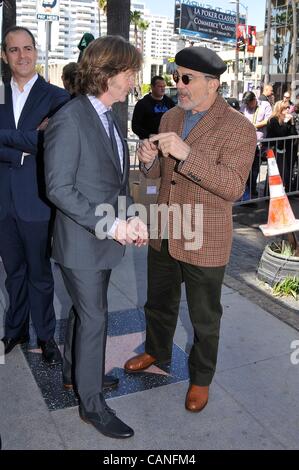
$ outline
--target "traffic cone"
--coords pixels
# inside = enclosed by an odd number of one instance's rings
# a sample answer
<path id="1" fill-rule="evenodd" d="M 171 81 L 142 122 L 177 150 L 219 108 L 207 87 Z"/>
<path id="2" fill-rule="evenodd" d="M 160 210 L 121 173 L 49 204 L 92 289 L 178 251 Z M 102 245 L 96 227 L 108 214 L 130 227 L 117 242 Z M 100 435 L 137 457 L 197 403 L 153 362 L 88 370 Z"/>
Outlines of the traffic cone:
<path id="1" fill-rule="evenodd" d="M 270 201 L 268 219 L 268 223 L 259 227 L 265 236 L 271 236 L 298 231 L 299 229 L 299 220 L 294 218 L 295 217 L 285 192 L 273 150 L 270 149 L 266 152 L 267 156 L 268 170 L 270 194 Z"/>

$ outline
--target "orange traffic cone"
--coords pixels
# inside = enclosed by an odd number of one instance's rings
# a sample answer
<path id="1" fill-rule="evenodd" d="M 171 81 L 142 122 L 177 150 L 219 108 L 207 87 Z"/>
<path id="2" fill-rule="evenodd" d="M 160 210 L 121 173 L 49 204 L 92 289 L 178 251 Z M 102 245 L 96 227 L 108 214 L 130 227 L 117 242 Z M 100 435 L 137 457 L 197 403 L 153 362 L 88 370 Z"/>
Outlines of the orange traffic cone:
<path id="1" fill-rule="evenodd" d="M 259 227 L 265 236 L 272 236 L 297 231 L 299 230 L 299 220 L 294 218 L 295 217 L 285 192 L 274 154 L 272 148 L 267 151 L 267 157 L 270 193 L 270 202 L 268 219 L 268 223 Z"/>

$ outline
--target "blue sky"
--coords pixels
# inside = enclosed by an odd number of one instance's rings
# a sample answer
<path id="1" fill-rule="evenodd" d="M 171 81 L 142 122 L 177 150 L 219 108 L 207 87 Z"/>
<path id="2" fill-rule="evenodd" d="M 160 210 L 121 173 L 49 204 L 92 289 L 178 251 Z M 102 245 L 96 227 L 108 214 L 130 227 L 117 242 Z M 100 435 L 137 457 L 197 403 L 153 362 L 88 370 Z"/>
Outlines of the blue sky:
<path id="1" fill-rule="evenodd" d="M 260 31 L 264 29 L 265 5 L 266 0 L 245 0 L 240 2 L 240 12 L 241 14 L 245 13 L 245 9 L 241 5 L 241 3 L 245 6 L 248 6 L 248 24 L 257 26 L 257 31 Z M 172 18 L 174 13 L 174 0 L 141 0 L 141 2 L 146 4 L 146 6 L 150 9 L 151 13 L 155 14 L 159 14 L 168 16 Z M 224 9 L 230 9 L 235 12 L 235 4 L 230 4 L 228 0 L 222 0 L 201 2 L 200 0 L 196 0 L 200 3 L 204 3 L 213 7 L 220 7 Z"/>

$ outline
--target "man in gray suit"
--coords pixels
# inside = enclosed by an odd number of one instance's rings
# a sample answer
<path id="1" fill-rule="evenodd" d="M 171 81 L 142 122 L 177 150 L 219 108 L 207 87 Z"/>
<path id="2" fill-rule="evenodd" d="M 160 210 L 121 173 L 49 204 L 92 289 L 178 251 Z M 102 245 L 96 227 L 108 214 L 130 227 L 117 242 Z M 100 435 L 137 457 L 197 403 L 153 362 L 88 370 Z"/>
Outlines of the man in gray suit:
<path id="1" fill-rule="evenodd" d="M 81 418 L 93 425 L 98 431 L 107 436 L 117 438 L 131 437 L 134 433 L 132 429 L 115 416 L 114 412 L 106 404 L 102 393 L 104 372 L 107 329 L 107 292 L 111 269 L 119 263 L 124 253 L 124 245 L 134 243 L 138 246 L 147 243 L 147 228 L 138 217 L 126 218 L 127 208 L 131 202 L 128 186 L 129 162 L 127 147 L 111 111 L 111 105 L 116 102 L 123 102 L 134 83 L 134 77 L 141 65 L 141 55 L 133 45 L 118 36 L 106 36 L 93 41 L 86 50 L 78 68 L 78 87 L 80 95 L 74 99 L 51 119 L 45 135 L 45 171 L 48 197 L 57 207 L 53 239 L 53 257 L 60 266 L 66 287 L 72 299 L 77 316 L 75 336 L 75 384 L 80 398 L 79 413 Z M 69 329 L 65 343 L 70 345 L 72 333 Z"/>

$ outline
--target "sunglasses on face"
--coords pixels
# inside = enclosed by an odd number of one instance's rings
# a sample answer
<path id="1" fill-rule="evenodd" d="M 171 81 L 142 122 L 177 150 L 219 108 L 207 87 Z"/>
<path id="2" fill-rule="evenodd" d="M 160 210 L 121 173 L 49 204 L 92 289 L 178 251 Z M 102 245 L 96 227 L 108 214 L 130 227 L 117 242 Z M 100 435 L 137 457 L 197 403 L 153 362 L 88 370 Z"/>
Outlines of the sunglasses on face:
<path id="1" fill-rule="evenodd" d="M 200 76 L 195 77 L 191 75 L 187 74 L 182 74 L 181 76 L 178 72 L 174 72 L 173 75 L 173 79 L 175 83 L 178 83 L 180 79 L 184 85 L 188 85 L 192 79 L 197 78 Z M 202 75 L 203 77 L 208 78 L 217 79 L 217 77 L 212 75 Z"/>

